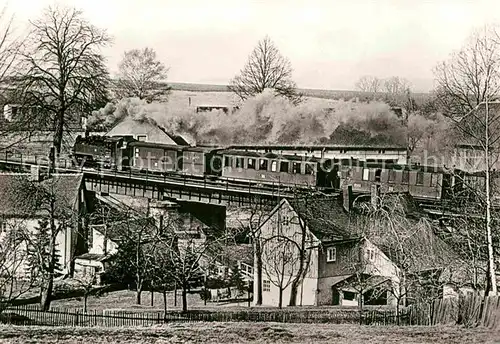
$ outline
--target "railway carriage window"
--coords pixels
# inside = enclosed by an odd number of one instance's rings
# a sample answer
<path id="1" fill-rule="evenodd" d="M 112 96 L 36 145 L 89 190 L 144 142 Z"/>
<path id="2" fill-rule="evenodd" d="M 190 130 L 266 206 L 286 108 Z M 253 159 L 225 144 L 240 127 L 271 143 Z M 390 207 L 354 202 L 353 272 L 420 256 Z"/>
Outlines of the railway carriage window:
<path id="1" fill-rule="evenodd" d="M 369 169 L 365 168 L 363 170 L 363 181 L 368 181 L 369 179 Z"/>
<path id="2" fill-rule="evenodd" d="M 241 168 L 245 167 L 242 165 L 244 165 L 244 161 L 243 159 L 245 158 L 236 158 L 236 168 Z"/>
<path id="3" fill-rule="evenodd" d="M 277 161 L 273 160 L 271 163 L 271 170 L 272 172 L 276 172 L 277 170 Z"/>
<path id="4" fill-rule="evenodd" d="M 268 160 L 266 159 L 260 159 L 259 164 L 259 170 L 267 170 L 268 166 Z"/>
<path id="5" fill-rule="evenodd" d="M 305 173 L 308 174 L 313 175 L 314 173 L 314 164 L 308 163 L 306 163 L 305 168 Z"/>
<path id="6" fill-rule="evenodd" d="M 249 166 L 246 168 L 250 169 L 254 169 L 256 168 L 255 159 L 251 158 L 248 158 L 247 166 Z"/>
<path id="7" fill-rule="evenodd" d="M 394 170 L 389 170 L 388 176 L 388 180 L 389 182 L 397 180 L 396 179 L 396 171 Z"/>
<path id="8" fill-rule="evenodd" d="M 402 183 L 408 183 L 409 181 L 409 171 L 403 171 L 402 174 Z"/>
<path id="9" fill-rule="evenodd" d="M 288 172 L 289 170 L 289 163 L 286 161 L 281 161 L 280 164 L 280 172 Z"/>
<path id="10" fill-rule="evenodd" d="M 138 158 L 139 156 L 139 150 L 137 147 L 135 150 L 135 157 Z"/>
<path id="11" fill-rule="evenodd" d="M 293 162 L 292 165 L 292 173 L 299 174 L 300 174 L 301 170 L 301 164 L 298 162 Z"/>
<path id="12" fill-rule="evenodd" d="M 424 177 L 424 176 L 423 172 L 417 172 L 416 179 L 416 185 L 423 185 Z"/>
<path id="13" fill-rule="evenodd" d="M 382 171 L 381 169 L 377 169 L 375 172 L 375 180 L 376 182 L 380 182 L 381 180 L 381 175 Z"/>
<path id="14" fill-rule="evenodd" d="M 228 167 L 232 167 L 232 159 L 231 157 L 227 157 L 226 155 L 225 160 L 225 166 Z"/>

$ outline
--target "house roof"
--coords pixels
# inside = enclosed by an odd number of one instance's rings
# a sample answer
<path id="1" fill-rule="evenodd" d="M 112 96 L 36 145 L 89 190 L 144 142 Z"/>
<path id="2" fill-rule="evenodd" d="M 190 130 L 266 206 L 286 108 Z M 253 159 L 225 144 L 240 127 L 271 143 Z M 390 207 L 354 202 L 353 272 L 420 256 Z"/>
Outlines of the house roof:
<path id="1" fill-rule="evenodd" d="M 309 229 L 317 238 L 323 242 L 328 242 L 352 238 L 355 236 L 350 229 L 350 220 L 349 216 L 345 211 L 340 197 L 308 196 L 306 197 L 300 197 L 290 200 L 289 203 L 302 220 L 305 222 Z"/>
<path id="2" fill-rule="evenodd" d="M 128 117 L 126 117 L 107 132 L 106 136 L 113 135 L 118 135 L 120 136 L 125 134 L 129 135 L 138 134 L 143 134 L 143 132 L 133 132 L 133 130 L 142 127 L 144 131 L 146 127 L 149 127 L 148 132 L 155 130 L 164 134 L 165 136 L 165 140 L 164 144 L 186 146 L 190 146 L 190 144 L 185 138 L 180 135 L 168 132 L 165 128 L 159 125 L 155 121 L 142 120 L 138 120 Z"/>
<path id="3" fill-rule="evenodd" d="M 55 200 L 55 217 L 61 217 L 71 215 L 75 210 L 79 196 L 79 192 L 82 187 L 83 174 L 56 174 L 51 177 L 40 182 L 29 181 L 30 174 L 0 174 L 0 215 L 10 217 L 23 217 L 44 216 L 48 216 L 48 208 L 49 198 L 54 194 Z"/>
<path id="4" fill-rule="evenodd" d="M 93 261 L 104 261 L 110 258 L 112 256 L 96 253 L 85 253 L 74 258 L 77 259 Z"/>
<path id="5" fill-rule="evenodd" d="M 338 276 L 339 278 L 334 280 L 334 282 L 331 286 L 336 285 L 343 290 L 348 291 L 356 292 L 362 289 L 366 291 L 373 289 L 387 282 L 390 282 L 390 277 L 377 275 L 366 275 L 358 276 L 358 280 L 354 274 L 348 275 Z"/>

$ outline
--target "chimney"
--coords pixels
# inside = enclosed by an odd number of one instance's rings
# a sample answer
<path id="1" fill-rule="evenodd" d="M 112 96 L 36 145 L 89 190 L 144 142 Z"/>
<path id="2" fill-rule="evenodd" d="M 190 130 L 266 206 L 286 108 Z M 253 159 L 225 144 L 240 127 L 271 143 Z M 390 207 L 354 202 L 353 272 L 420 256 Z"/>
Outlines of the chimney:
<path id="1" fill-rule="evenodd" d="M 372 184 L 371 187 L 371 203 L 374 208 L 378 208 L 379 203 L 380 191 L 380 185 L 374 184 Z"/>
<path id="2" fill-rule="evenodd" d="M 30 169 L 31 173 L 30 179 L 35 182 L 39 182 L 41 181 L 41 177 L 40 166 L 36 165 L 32 165 Z"/>
<path id="3" fill-rule="evenodd" d="M 353 200 L 353 198 L 352 185 L 347 185 L 347 186 L 343 188 L 343 208 L 348 212 L 350 212 L 352 206 Z"/>

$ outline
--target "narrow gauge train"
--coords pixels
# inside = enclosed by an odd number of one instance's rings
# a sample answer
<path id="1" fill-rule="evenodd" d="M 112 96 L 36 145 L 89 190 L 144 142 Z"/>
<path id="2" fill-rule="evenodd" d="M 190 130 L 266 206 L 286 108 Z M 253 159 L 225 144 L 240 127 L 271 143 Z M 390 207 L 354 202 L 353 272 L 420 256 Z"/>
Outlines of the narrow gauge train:
<path id="1" fill-rule="evenodd" d="M 120 164 L 122 160 L 122 156 L 129 157 L 127 143 L 133 140 L 131 137 L 113 137 L 97 136 L 83 137 L 79 135 L 76 139 L 74 144 L 72 153 L 74 158 L 73 163 L 77 163 L 78 166 L 95 167 L 93 168 L 100 167 L 112 169 L 121 168 Z"/>
<path id="2" fill-rule="evenodd" d="M 158 144 L 132 140 L 127 138 L 117 139 L 106 139 L 97 140 L 89 139 L 87 148 L 81 139 L 75 144 L 74 153 L 77 161 L 83 156 L 93 162 L 103 159 L 102 167 L 133 171 L 137 173 L 164 174 L 185 174 L 197 178 L 226 178 L 234 182 L 268 185 L 273 184 L 319 187 L 332 190 L 340 190 L 344 185 L 351 184 L 355 193 L 368 193 L 373 184 L 380 185 L 382 192 L 408 192 L 416 198 L 430 200 L 438 200 L 449 197 L 448 190 L 456 186 L 454 176 L 442 169 L 425 166 L 416 166 L 398 165 L 391 161 L 376 162 L 351 159 L 323 159 L 299 156 L 286 156 L 273 153 L 265 153 L 209 147 L 196 147 Z M 107 148 L 102 150 L 97 148 L 99 141 Z"/>
<path id="3" fill-rule="evenodd" d="M 462 185 L 455 176 L 464 173 L 461 171 L 447 171 L 440 167 L 436 167 L 416 165 L 412 166 L 387 163 L 384 164 L 371 162 L 361 162 L 354 165 L 342 168 L 340 177 L 341 181 L 341 187 L 348 184 L 352 186 L 353 192 L 358 193 L 369 193 L 373 184 L 380 185 L 381 192 L 408 192 L 414 197 L 423 200 L 437 200 L 446 199 Z"/>

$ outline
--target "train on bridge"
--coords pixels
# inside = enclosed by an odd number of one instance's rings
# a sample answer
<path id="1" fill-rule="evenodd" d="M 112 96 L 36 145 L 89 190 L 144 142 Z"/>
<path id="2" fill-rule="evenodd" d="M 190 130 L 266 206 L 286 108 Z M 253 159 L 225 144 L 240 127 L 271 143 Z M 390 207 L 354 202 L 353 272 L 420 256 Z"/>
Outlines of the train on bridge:
<path id="1" fill-rule="evenodd" d="M 382 192 L 408 192 L 415 198 L 432 201 L 446 199 L 462 185 L 456 177 L 461 171 L 448 171 L 438 167 L 420 166 L 411 166 L 398 163 L 397 159 L 367 159 L 324 157 L 279 154 L 275 152 L 265 152 L 237 147 L 199 147 L 159 144 L 135 140 L 130 137 L 78 137 L 73 148 L 73 161 L 80 166 L 158 175 L 188 175 L 194 178 L 224 179 L 240 184 L 247 183 L 278 186 L 288 188 L 296 187 L 321 189 L 325 191 L 337 191 L 342 189 L 344 185 L 351 185 L 354 193 L 369 193 L 373 184 L 379 185 Z"/>

